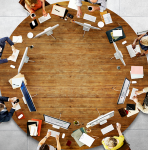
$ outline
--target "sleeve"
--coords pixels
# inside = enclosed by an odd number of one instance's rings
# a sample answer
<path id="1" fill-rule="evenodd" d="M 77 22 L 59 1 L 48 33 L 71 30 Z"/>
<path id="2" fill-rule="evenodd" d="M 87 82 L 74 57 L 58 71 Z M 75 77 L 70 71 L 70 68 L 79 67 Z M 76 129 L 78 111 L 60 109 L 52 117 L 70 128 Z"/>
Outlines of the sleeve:
<path id="1" fill-rule="evenodd" d="M 7 122 L 12 118 L 13 114 L 15 111 L 15 109 L 11 108 L 10 112 L 8 114 L 4 119 L 3 122 Z"/>
<path id="2" fill-rule="evenodd" d="M 143 90 L 143 92 L 147 93 L 148 91 L 148 87 L 145 87 Z"/>
<path id="3" fill-rule="evenodd" d="M 100 8 L 100 12 L 104 12 L 102 11 L 106 10 L 107 6 L 106 0 L 102 0 L 104 1 L 102 2 Z"/>
<path id="4" fill-rule="evenodd" d="M 108 150 L 108 146 L 106 146 L 104 141 L 102 139 L 102 144 L 106 150 L 107 148 Z"/>
<path id="5" fill-rule="evenodd" d="M 0 59 L 0 64 L 5 63 L 9 62 L 8 61 L 7 59 L 2 59 L 1 61 Z"/>
<path id="6" fill-rule="evenodd" d="M 8 102 L 9 97 L 6 97 L 0 96 L 0 101 L 3 101 Z"/>
<path id="7" fill-rule="evenodd" d="M 8 42 L 10 46 L 14 45 L 14 44 L 10 39 L 9 37 L 5 37 L 1 39 L 1 41 L 2 43 L 6 41 Z"/>
<path id="8" fill-rule="evenodd" d="M 76 3 L 77 6 L 82 6 L 82 0 L 77 0 Z"/>
<path id="9" fill-rule="evenodd" d="M 137 108 L 143 112 L 144 113 L 148 113 L 148 108 L 144 109 L 144 108 L 138 101 L 137 106 Z"/>
<path id="10" fill-rule="evenodd" d="M 125 136 L 121 135 L 119 136 L 120 140 L 124 141 L 124 137 Z"/>
<path id="11" fill-rule="evenodd" d="M 40 145 L 38 145 L 37 150 L 41 149 L 40 148 Z"/>

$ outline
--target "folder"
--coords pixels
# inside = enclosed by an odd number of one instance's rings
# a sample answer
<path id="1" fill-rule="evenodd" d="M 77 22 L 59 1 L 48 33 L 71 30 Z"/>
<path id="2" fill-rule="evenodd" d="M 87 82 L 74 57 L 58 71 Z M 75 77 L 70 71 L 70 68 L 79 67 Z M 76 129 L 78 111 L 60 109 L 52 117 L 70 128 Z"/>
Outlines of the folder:
<path id="1" fill-rule="evenodd" d="M 40 136 L 41 129 L 42 121 L 43 120 L 36 119 L 32 119 L 30 120 L 37 121 L 38 121 L 38 136 Z"/>

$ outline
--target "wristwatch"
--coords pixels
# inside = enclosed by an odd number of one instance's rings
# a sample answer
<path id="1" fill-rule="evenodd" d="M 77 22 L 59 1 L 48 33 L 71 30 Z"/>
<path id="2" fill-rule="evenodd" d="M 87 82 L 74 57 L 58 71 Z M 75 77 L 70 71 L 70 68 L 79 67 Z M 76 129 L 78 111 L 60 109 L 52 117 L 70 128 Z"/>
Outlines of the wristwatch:
<path id="1" fill-rule="evenodd" d="M 48 139 L 47 138 L 46 135 L 44 138 Z"/>

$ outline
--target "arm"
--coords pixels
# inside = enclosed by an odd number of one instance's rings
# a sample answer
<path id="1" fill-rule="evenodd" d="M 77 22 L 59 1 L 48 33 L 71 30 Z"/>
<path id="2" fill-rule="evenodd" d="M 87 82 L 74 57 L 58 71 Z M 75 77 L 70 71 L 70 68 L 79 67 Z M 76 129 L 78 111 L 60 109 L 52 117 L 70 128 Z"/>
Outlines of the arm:
<path id="1" fill-rule="evenodd" d="M 57 146 L 57 150 L 61 150 L 61 146 L 59 141 L 59 137 L 60 136 L 56 135 Z"/>
<path id="2" fill-rule="evenodd" d="M 76 4 L 78 9 L 77 12 L 77 16 L 76 14 L 77 18 L 80 18 L 81 14 L 82 16 L 81 8 L 82 4 L 82 0 L 77 0 Z"/>
<path id="3" fill-rule="evenodd" d="M 34 13 L 34 12 L 30 7 L 29 5 L 25 3 L 25 8 L 28 10 L 30 14 Z"/>
<path id="4" fill-rule="evenodd" d="M 8 102 L 9 97 L 4 97 L 0 96 L 0 101 L 7 102 Z"/>
<path id="5" fill-rule="evenodd" d="M 13 55 L 11 55 L 11 56 L 5 59 L 0 60 L 0 64 L 5 63 L 6 63 L 10 60 L 12 60 L 16 57 Z"/>
<path id="6" fill-rule="evenodd" d="M 1 42 L 3 43 L 7 41 L 8 42 L 10 46 L 14 45 L 14 44 L 10 39 L 9 37 L 3 37 L 5 38 L 1 38 Z"/>
<path id="7" fill-rule="evenodd" d="M 139 102 L 135 103 L 137 104 L 137 108 L 143 112 L 144 113 L 148 113 L 148 109 L 144 109 L 144 108 Z"/>
<path id="8" fill-rule="evenodd" d="M 49 138 L 51 134 L 51 132 L 47 132 L 46 136 L 39 142 L 38 146 L 40 146 L 44 144 L 48 137 Z"/>
<path id="9" fill-rule="evenodd" d="M 43 0 L 41 0 L 42 4 L 43 14 L 43 16 L 47 16 L 47 14 L 45 10 L 45 1 Z"/>
<path id="10" fill-rule="evenodd" d="M 13 109 L 12 107 L 10 111 L 8 114 L 4 119 L 3 122 L 7 122 L 12 118 L 13 114 L 15 111 L 14 107 Z"/>
<path id="11" fill-rule="evenodd" d="M 119 136 L 122 136 L 121 128 L 121 124 L 118 124 L 118 126 L 116 126 Z"/>

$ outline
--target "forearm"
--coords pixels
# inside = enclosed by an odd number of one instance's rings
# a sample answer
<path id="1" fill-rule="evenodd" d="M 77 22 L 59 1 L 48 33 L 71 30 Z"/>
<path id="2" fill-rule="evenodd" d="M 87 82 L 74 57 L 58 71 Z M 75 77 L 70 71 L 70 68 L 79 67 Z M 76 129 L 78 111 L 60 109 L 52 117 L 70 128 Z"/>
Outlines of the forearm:
<path id="1" fill-rule="evenodd" d="M 30 14 L 34 13 L 34 12 L 30 7 L 29 5 L 25 4 L 25 8 L 29 11 Z"/>
<path id="2" fill-rule="evenodd" d="M 47 138 L 44 137 L 39 143 L 40 146 L 44 144 Z"/>
<path id="3" fill-rule="evenodd" d="M 59 141 L 57 141 L 57 150 L 61 150 L 61 146 Z"/>
<path id="4" fill-rule="evenodd" d="M 0 101 L 3 101 L 8 102 L 9 97 L 6 97 L 0 96 Z"/>
<path id="5" fill-rule="evenodd" d="M 121 130 L 119 129 L 117 129 L 119 136 L 123 135 L 122 134 Z"/>
<path id="6" fill-rule="evenodd" d="M 43 0 L 42 5 L 43 12 L 45 12 L 45 1 Z"/>
<path id="7" fill-rule="evenodd" d="M 145 33 L 141 35 L 137 38 L 138 40 L 139 41 L 145 34 Z"/>

